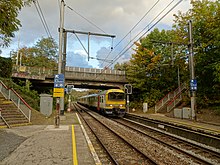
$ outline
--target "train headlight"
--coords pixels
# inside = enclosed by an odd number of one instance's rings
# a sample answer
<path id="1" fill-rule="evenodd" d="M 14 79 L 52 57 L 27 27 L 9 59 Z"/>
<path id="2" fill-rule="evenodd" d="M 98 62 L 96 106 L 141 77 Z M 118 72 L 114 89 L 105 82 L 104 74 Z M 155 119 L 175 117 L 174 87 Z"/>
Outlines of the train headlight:
<path id="1" fill-rule="evenodd" d="M 123 105 L 120 105 L 120 107 L 123 107 Z"/>
<path id="2" fill-rule="evenodd" d="M 112 107 L 112 104 L 109 105 Z"/>

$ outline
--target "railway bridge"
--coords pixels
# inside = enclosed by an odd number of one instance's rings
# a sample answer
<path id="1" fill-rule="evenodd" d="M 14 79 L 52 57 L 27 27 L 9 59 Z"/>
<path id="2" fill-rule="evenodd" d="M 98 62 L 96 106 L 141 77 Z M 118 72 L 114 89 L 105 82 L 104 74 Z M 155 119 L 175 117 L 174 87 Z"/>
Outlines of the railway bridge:
<path id="1" fill-rule="evenodd" d="M 123 88 L 124 84 L 128 83 L 127 82 L 125 71 L 112 70 L 108 69 L 83 68 L 77 67 L 72 67 L 66 66 L 64 76 L 65 74 L 65 85 L 74 85 L 74 87 L 78 88 L 99 89 L 119 88 Z M 54 75 L 58 73 L 57 69 L 48 69 L 43 67 L 39 67 L 17 66 L 13 66 L 12 76 L 13 78 L 29 80 L 32 84 L 34 86 L 40 86 L 53 87 L 54 83 Z"/>

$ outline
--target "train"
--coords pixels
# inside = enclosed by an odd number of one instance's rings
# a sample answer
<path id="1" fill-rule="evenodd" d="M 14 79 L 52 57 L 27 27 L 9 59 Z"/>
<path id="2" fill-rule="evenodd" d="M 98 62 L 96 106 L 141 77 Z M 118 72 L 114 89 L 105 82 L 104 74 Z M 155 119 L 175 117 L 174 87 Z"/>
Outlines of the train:
<path id="1" fill-rule="evenodd" d="M 106 116 L 123 117 L 126 113 L 126 106 L 125 93 L 123 90 L 119 89 L 108 89 L 110 90 L 105 90 L 101 92 L 96 94 L 92 94 L 80 97 L 79 99 L 78 97 L 78 103 L 96 111 Z"/>

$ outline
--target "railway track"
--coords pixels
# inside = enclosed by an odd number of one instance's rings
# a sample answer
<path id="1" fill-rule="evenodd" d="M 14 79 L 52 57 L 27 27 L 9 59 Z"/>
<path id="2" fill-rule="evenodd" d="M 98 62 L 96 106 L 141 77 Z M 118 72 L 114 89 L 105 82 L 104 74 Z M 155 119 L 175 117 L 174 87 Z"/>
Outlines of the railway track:
<path id="1" fill-rule="evenodd" d="M 141 123 L 148 126 L 166 131 L 166 132 L 180 136 L 205 145 L 210 146 L 215 148 L 220 149 L 220 134 L 213 133 L 209 132 L 211 131 L 207 132 L 205 130 L 198 128 L 194 129 L 193 127 L 191 128 L 179 124 L 179 125 L 162 121 L 151 119 L 144 117 L 136 115 L 130 114 L 126 114 L 125 118 L 136 122 Z"/>
<path id="2" fill-rule="evenodd" d="M 172 149 L 182 153 L 187 156 L 192 157 L 194 161 L 200 164 L 220 164 L 220 151 L 205 147 L 196 143 L 191 142 L 188 140 L 179 137 L 151 127 L 143 125 L 143 124 L 135 122 L 130 120 L 124 119 L 116 119 L 114 121 L 123 125 L 137 132 L 136 134 L 140 134 L 140 136 L 143 135 L 152 139 L 162 144 L 163 145 L 167 146 Z"/>
<path id="3" fill-rule="evenodd" d="M 202 147 L 194 144 L 189 144 L 189 142 L 170 135 L 161 133 L 162 131 L 148 128 L 142 124 L 122 119 L 115 119 L 111 120 L 95 113 L 88 112 L 90 114 L 84 113 L 81 114 L 88 115 L 92 114 L 92 116 L 85 116 L 82 118 L 86 118 L 87 124 L 89 125 L 96 135 L 103 147 L 111 158 L 111 163 L 118 164 L 182 164 L 219 164 L 220 160 L 218 155 L 220 153 Z M 140 156 L 136 156 L 137 153 L 133 153 L 135 151 L 144 155 Z M 129 148 L 131 149 L 126 148 L 127 144 L 134 148 Z M 108 129 L 108 132 L 103 130 Z M 127 141 L 122 143 L 121 141 Z M 134 157 L 139 159 L 133 159 Z M 108 162 L 103 164 L 109 164 Z M 115 136 L 120 137 L 119 139 Z M 114 136 L 110 134 L 115 134 Z"/>
<path id="4" fill-rule="evenodd" d="M 126 164 L 124 165 L 131 164 L 157 164 L 151 156 L 146 154 L 141 151 L 135 146 L 128 141 L 124 139 L 122 135 L 117 132 L 113 129 L 105 122 L 106 118 L 102 116 L 89 112 L 87 113 L 79 113 L 81 117 L 94 134 L 97 139 L 102 146 L 104 148 L 110 159 L 111 163 L 116 164 Z"/>

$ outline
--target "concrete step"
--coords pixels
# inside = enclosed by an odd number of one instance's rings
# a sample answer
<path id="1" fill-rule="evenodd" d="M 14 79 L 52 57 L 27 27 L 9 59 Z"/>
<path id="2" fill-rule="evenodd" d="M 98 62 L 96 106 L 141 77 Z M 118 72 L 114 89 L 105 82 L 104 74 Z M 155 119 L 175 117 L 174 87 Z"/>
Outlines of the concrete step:
<path id="1" fill-rule="evenodd" d="M 6 120 L 9 125 L 16 124 L 28 124 L 28 120 L 10 120 L 8 121 Z"/>
<path id="2" fill-rule="evenodd" d="M 5 120 L 9 125 L 23 124 L 27 124 L 29 123 L 27 119 L 25 117 L 18 109 L 16 106 L 17 105 L 14 105 L 12 101 L 8 100 L 5 99 L 0 97 L 0 103 L 1 113 Z M 2 119 L 0 119 L 0 126 L 6 126 L 6 125 L 3 121 Z M 2 123 L 1 121 L 2 120 Z"/>
<path id="3" fill-rule="evenodd" d="M 1 115 L 5 118 L 4 119 L 8 120 L 13 119 L 27 119 L 23 116 L 25 115 Z"/>
<path id="4" fill-rule="evenodd" d="M 6 126 L 6 125 L 0 117 L 0 126 Z"/>
<path id="5" fill-rule="evenodd" d="M 2 114 L 22 114 L 20 111 L 16 110 L 9 110 L 5 111 L 1 111 Z"/>

